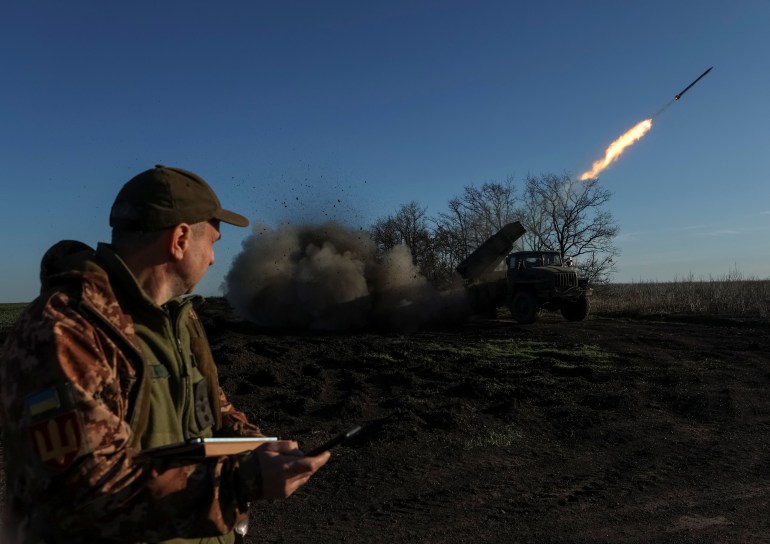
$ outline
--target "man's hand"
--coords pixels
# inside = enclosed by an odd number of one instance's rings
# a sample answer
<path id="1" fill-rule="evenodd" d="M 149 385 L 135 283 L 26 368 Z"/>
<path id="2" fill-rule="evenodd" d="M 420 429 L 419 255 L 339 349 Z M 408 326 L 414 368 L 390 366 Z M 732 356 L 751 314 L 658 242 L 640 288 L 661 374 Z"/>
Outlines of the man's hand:
<path id="1" fill-rule="evenodd" d="M 289 440 L 279 440 L 260 447 L 252 453 L 258 457 L 262 480 L 262 499 L 285 499 L 306 483 L 313 474 L 329 460 L 330 455 L 328 451 L 313 457 L 304 456 L 298 448 L 297 442 Z"/>

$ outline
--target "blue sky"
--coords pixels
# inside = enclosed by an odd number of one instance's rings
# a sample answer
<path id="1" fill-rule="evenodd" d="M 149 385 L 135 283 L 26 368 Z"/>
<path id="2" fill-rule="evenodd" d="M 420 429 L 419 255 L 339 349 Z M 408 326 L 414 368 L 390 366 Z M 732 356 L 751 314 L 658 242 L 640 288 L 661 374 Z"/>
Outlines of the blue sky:
<path id="1" fill-rule="evenodd" d="M 39 258 L 50 245 L 65 237 L 93 244 L 109 240 L 108 212 L 118 188 L 133 175 L 158 163 L 192 169 L 213 184 L 225 206 L 266 224 L 334 219 L 363 228 L 414 199 L 436 215 L 468 185 L 548 173 L 580 175 L 618 135 L 651 116 L 708 67 L 715 69 L 655 121 L 649 133 L 599 176 L 614 195 L 609 205 L 620 227 L 617 281 L 671 280 L 691 274 L 718 277 L 735 270 L 752 277 L 770 278 L 770 31 L 770 3 L 763 1 L 396 1 L 63 2 L 11 0 L 0 7 L 0 158 L 2 187 L 0 301 L 29 301 L 36 295 Z M 220 284 L 249 229 L 224 226 L 216 263 L 198 291 L 218 295 Z"/>

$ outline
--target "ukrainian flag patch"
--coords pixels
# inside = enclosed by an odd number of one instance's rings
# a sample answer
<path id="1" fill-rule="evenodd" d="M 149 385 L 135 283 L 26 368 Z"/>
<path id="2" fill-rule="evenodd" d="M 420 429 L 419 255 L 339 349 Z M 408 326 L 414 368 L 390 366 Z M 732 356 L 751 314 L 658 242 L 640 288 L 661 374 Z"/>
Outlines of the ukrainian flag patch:
<path id="1" fill-rule="evenodd" d="M 60 397 L 56 387 L 51 387 L 30 395 L 25 399 L 30 416 L 34 417 L 46 413 L 50 411 L 59 409 L 62 405 Z"/>

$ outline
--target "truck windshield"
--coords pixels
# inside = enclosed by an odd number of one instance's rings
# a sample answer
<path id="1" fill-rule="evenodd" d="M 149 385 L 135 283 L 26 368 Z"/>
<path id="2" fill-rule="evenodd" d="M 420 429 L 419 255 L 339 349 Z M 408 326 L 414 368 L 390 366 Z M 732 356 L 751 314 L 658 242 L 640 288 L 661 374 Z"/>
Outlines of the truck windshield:
<path id="1" fill-rule="evenodd" d="M 511 267 L 515 268 L 524 269 L 543 266 L 562 266 L 561 256 L 557 253 L 541 253 L 536 254 L 531 254 L 519 255 L 515 260 L 510 262 Z"/>
<path id="2" fill-rule="evenodd" d="M 559 254 L 544 254 L 543 257 L 543 265 L 550 265 L 561 266 L 561 259 Z"/>

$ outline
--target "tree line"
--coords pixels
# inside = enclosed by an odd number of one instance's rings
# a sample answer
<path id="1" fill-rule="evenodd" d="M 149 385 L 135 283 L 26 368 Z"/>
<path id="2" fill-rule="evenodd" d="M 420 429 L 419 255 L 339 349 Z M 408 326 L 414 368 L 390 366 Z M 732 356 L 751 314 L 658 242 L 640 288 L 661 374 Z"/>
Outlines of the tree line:
<path id="1" fill-rule="evenodd" d="M 426 278 L 439 287 L 449 286 L 456 277 L 454 271 L 457 265 L 488 238 L 510 222 L 519 221 L 528 232 L 517 242 L 515 250 L 558 251 L 563 258 L 571 257 L 578 271 L 595 283 L 607 283 L 615 271 L 615 259 L 620 252 L 614 244 L 619 228 L 607 206 L 612 194 L 595 179 L 583 181 L 572 180 L 569 175 L 542 174 L 538 176 L 528 175 L 519 187 L 510 176 L 503 182 L 485 182 L 481 186 L 467 185 L 461 194 L 448 200 L 447 209 L 434 216 L 428 216 L 426 207 L 414 201 L 401 205 L 395 213 L 378 219 L 370 228 L 370 235 L 382 253 L 400 244 L 406 245 L 410 250 L 415 264 Z"/>

